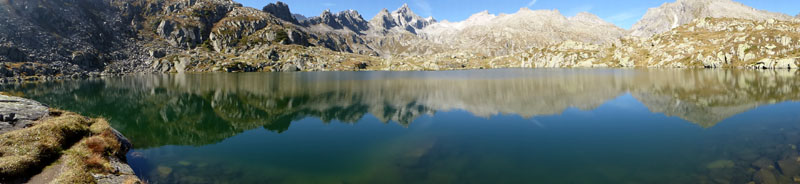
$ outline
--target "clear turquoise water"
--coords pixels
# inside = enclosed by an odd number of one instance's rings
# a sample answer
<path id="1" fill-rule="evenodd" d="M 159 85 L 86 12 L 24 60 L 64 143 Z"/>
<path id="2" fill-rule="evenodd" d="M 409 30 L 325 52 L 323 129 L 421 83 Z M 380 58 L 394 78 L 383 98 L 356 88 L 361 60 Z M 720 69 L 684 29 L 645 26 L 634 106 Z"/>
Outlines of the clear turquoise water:
<path id="1" fill-rule="evenodd" d="M 770 180 L 790 182 L 800 174 L 796 145 L 800 140 L 800 102 L 800 82 L 793 71 L 696 70 L 497 70 L 430 72 L 337 72 L 148 75 L 3 87 L 4 91 L 18 91 L 52 106 L 93 116 L 105 117 L 134 143 L 135 149 L 128 154 L 128 161 L 140 177 L 152 183 L 743 183 Z"/>

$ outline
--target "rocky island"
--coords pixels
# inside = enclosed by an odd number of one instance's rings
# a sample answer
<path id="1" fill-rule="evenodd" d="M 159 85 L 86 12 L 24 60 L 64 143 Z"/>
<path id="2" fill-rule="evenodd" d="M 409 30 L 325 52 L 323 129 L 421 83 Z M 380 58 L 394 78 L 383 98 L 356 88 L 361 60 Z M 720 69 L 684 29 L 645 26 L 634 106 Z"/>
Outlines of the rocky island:
<path id="1" fill-rule="evenodd" d="M 414 13 L 407 5 L 393 11 L 384 9 L 368 21 L 355 10 L 339 12 L 324 11 L 321 15 L 308 18 L 292 13 L 288 5 L 281 2 L 269 4 L 260 10 L 244 6 L 231 0 L 177 0 L 159 1 L 151 0 L 101 1 L 79 0 L 69 2 L 57 0 L 24 1 L 1 1 L 0 18 L 0 75 L 4 82 L 66 78 L 76 78 L 133 73 L 297 71 L 402 70 L 435 70 L 513 68 L 588 67 L 725 68 L 797 68 L 800 51 L 800 19 L 789 15 L 758 10 L 730 0 L 680 0 L 653 8 L 630 30 L 620 28 L 590 13 L 581 13 L 567 18 L 557 10 L 531 10 L 524 7 L 515 13 L 498 15 L 480 12 L 461 22 L 438 21 L 431 17 L 424 18 Z"/>

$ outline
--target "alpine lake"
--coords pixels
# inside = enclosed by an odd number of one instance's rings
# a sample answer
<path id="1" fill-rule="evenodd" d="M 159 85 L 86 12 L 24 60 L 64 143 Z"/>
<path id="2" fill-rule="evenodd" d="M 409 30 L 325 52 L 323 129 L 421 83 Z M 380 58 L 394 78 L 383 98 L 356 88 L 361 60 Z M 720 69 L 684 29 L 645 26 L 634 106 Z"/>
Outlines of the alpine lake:
<path id="1" fill-rule="evenodd" d="M 93 117 L 103 117 L 135 144 L 126 157 L 137 175 L 150 183 L 554 183 L 747 183 L 751 181 L 789 183 L 800 181 L 800 159 L 797 147 L 800 141 L 800 72 L 792 70 L 687 69 L 501 69 L 495 70 L 392 72 L 385 71 L 347 72 L 171 74 L 150 74 L 2 86 L 2 91 L 14 91 L 51 106 Z"/>

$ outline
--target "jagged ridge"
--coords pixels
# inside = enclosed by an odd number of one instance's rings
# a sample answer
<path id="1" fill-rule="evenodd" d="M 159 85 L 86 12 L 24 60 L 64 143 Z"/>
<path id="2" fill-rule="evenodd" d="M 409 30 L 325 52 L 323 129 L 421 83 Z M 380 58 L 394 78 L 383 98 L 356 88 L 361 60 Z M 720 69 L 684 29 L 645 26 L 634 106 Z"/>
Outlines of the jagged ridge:
<path id="1" fill-rule="evenodd" d="M 493 15 L 486 12 L 479 13 L 462 22 L 438 21 L 416 15 L 407 4 L 392 12 L 384 9 L 367 22 L 358 12 L 352 10 L 335 13 L 326 11 L 317 17 L 305 18 L 291 12 L 287 4 L 280 2 L 267 5 L 261 10 L 245 7 L 230 0 L 172 0 L 168 1 L 138 0 L 124 2 L 107 0 L 97 1 L 79 0 L 68 4 L 53 0 L 36 1 L 2 1 L 3 30 L 0 34 L 0 77 L 37 76 L 82 77 L 103 74 L 156 71 L 165 72 L 340 70 L 403 70 L 529 67 L 717 67 L 794 68 L 797 63 L 797 29 L 791 29 L 799 20 L 786 15 L 757 10 L 729 0 L 681 0 L 651 9 L 630 33 L 589 13 L 580 13 L 573 17 L 565 17 L 556 10 L 529 10 L 525 8 L 514 14 Z M 99 73 L 74 75 L 85 71 L 94 71 Z M 21 78 L 5 78 L 0 81 L 17 80 Z M 643 35 L 639 39 L 628 35 Z M 55 16 L 61 19 L 44 19 Z"/>

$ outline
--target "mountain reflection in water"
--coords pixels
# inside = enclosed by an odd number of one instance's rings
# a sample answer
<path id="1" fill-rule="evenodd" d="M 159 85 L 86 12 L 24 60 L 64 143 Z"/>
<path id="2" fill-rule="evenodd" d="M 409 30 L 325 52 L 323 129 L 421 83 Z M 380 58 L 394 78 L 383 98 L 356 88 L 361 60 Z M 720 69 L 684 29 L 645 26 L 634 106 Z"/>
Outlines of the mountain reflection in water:
<path id="1" fill-rule="evenodd" d="M 135 141 L 137 149 L 167 145 L 203 145 L 215 143 L 245 131 L 261 127 L 279 133 L 291 130 L 291 122 L 310 117 L 318 118 L 325 122 L 337 121 L 347 123 L 355 123 L 369 113 L 385 123 L 395 122 L 407 127 L 422 115 L 433 115 L 438 111 L 464 110 L 476 116 L 485 117 L 501 114 L 530 118 L 538 116 L 559 114 L 569 108 L 591 110 L 619 96 L 630 94 L 652 112 L 677 117 L 703 127 L 711 127 L 727 118 L 762 105 L 800 99 L 800 80 L 796 80 L 797 71 L 697 70 L 514 70 L 504 70 L 429 72 L 338 72 L 290 73 L 194 74 L 130 76 L 86 81 L 55 82 L 36 85 L 7 86 L 5 90 L 22 91 L 29 97 L 57 107 L 97 116 L 110 117 L 113 126 Z"/>

